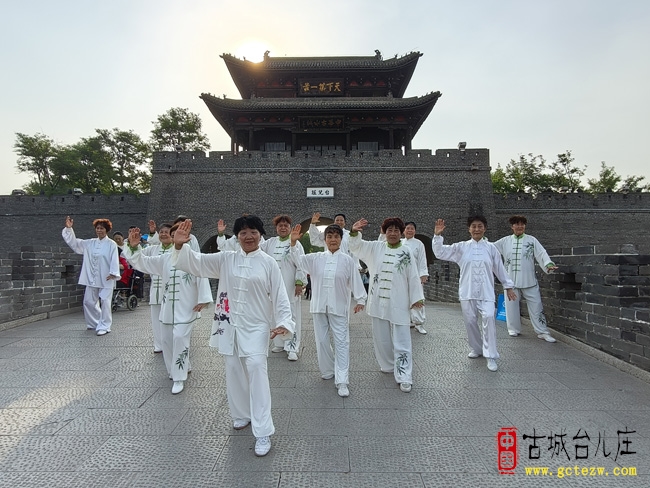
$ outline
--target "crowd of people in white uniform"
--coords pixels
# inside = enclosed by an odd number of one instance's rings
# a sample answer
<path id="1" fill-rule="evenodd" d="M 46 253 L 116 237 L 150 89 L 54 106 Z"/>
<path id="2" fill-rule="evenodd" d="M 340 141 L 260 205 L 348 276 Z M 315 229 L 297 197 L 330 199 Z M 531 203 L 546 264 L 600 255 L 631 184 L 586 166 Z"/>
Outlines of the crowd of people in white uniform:
<path id="1" fill-rule="evenodd" d="M 221 253 L 201 254 L 197 238 L 191 234 L 192 221 L 181 215 L 171 224 L 149 223 L 146 248 L 139 227 L 130 227 L 127 240 L 116 243 L 107 236 L 113 226 L 107 218 L 93 221 L 97 239 L 76 239 L 72 219 L 67 216 L 62 234 L 66 243 L 84 258 L 78 284 L 86 286 L 83 305 L 87 328 L 102 336 L 111 332 L 112 319 L 110 302 L 116 280 L 120 279 L 118 247 L 132 268 L 151 275 L 150 302 L 154 353 L 162 352 L 169 379 L 173 380 L 172 395 L 182 392 L 190 369 L 190 340 L 193 324 L 213 300 L 215 304 L 210 343 L 225 359 L 227 396 L 234 429 L 241 430 L 250 425 L 256 439 L 255 454 L 262 457 L 269 452 L 274 431 L 267 363 L 269 345 L 273 353 L 286 353 L 288 361 L 298 361 L 301 349 L 301 297 L 309 275 L 311 286 L 310 312 L 313 318 L 318 365 L 323 380 L 333 379 L 339 396 L 349 397 L 349 316 L 365 309 L 371 319 L 374 351 L 381 372 L 392 375 L 403 393 L 413 390 L 413 358 L 410 328 L 425 335 L 424 285 L 429 278 L 424 244 L 416 236 L 416 224 L 393 216 L 382 221 L 379 240 L 363 240 L 362 232 L 369 222 L 361 218 L 347 231 L 345 214 L 337 214 L 332 225 L 319 229 L 320 213 L 313 214 L 309 231 L 310 243 L 325 250 L 306 254 L 301 244 L 302 228 L 284 213 L 273 218 L 276 236 L 266 239 L 262 219 L 247 214 L 234 221 L 232 238 L 226 239 L 226 223 L 219 219 L 217 244 Z M 508 335 L 515 337 L 521 334 L 519 300 L 525 298 L 533 328 L 540 339 L 554 343 L 544 316 L 535 271 L 535 261 L 547 273 L 557 268 L 539 242 L 525 233 L 526 217 L 514 216 L 509 220 L 514 233 L 491 244 L 485 237 L 488 221 L 481 215 L 468 217 L 469 240 L 448 245 L 443 244 L 444 219 L 436 220 L 431 248 L 438 259 L 452 261 L 460 265 L 459 297 L 470 349 L 469 358 L 485 357 L 489 371 L 497 371 L 494 275 L 502 283 L 505 294 Z M 208 278 L 219 279 L 216 297 L 212 296 Z M 364 287 L 360 270 L 369 274 L 369 283 Z"/>

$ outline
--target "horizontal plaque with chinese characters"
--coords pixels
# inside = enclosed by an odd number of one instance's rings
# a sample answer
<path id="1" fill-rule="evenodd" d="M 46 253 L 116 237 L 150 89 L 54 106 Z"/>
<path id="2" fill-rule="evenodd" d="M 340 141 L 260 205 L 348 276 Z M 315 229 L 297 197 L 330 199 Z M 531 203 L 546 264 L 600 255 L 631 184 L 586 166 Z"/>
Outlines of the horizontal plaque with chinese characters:
<path id="1" fill-rule="evenodd" d="M 299 96 L 343 96 L 344 79 L 299 79 Z"/>
<path id="2" fill-rule="evenodd" d="M 307 131 L 337 130 L 341 130 L 345 129 L 345 119 L 341 116 L 322 116 L 318 117 L 300 117 L 299 122 L 300 130 Z"/>
<path id="3" fill-rule="evenodd" d="M 307 188 L 307 198 L 334 198 L 334 187 L 315 187 L 313 188 Z"/>

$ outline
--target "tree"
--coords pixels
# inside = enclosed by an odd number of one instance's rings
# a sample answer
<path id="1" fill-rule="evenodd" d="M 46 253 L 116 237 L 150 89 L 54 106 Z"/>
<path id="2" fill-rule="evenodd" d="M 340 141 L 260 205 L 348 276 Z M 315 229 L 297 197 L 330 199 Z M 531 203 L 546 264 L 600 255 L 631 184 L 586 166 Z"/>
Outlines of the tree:
<path id="1" fill-rule="evenodd" d="M 615 170 L 614 167 L 608 167 L 602 160 L 598 179 L 588 179 L 588 186 L 587 190 L 591 193 L 603 193 L 616 191 L 618 185 L 622 178 Z"/>
<path id="2" fill-rule="evenodd" d="M 179 149 L 191 151 L 204 151 L 209 150 L 210 144 L 206 135 L 202 133 L 202 122 L 199 115 L 191 112 L 187 109 L 181 108 L 171 108 L 164 114 L 158 116 L 157 120 L 153 122 L 154 127 L 151 133 L 150 142 L 151 146 L 154 151 L 175 151 Z"/>
<path id="3" fill-rule="evenodd" d="M 496 169 L 491 175 L 493 188 L 496 193 L 507 193 L 526 192 L 534 195 L 543 191 L 547 191 L 550 184 L 548 175 L 543 172 L 546 167 L 546 162 L 541 155 L 534 156 L 530 153 L 527 155 L 520 155 L 518 160 L 511 160 L 503 170 L 499 164 Z"/>
<path id="4" fill-rule="evenodd" d="M 110 184 L 112 191 L 117 192 L 132 191 L 149 192 L 151 177 L 151 151 L 149 145 L 142 140 L 140 136 L 132 131 L 123 131 L 116 128 L 111 130 L 101 129 L 96 130 L 102 149 L 109 155 L 113 172 Z"/>
<path id="5" fill-rule="evenodd" d="M 639 185 L 645 178 L 644 176 L 627 176 L 623 181 L 623 177 L 616 172 L 613 166 L 609 168 L 604 161 L 601 164 L 601 168 L 598 179 L 588 179 L 588 186 L 587 190 L 591 193 L 620 192 L 631 192 L 646 191 L 650 190 L 650 184 Z"/>
<path id="6" fill-rule="evenodd" d="M 565 151 L 567 152 L 558 155 L 557 160 L 548 165 L 551 171 L 550 178 L 551 185 L 549 189 L 558 192 L 567 192 L 571 193 L 584 190 L 581 180 L 585 173 L 586 166 L 580 168 L 573 165 L 575 158 L 573 158 L 570 150 Z"/>
<path id="7" fill-rule="evenodd" d="M 66 173 L 65 161 L 61 159 L 61 147 L 46 135 L 38 133 L 32 136 L 21 133 L 16 133 L 16 141 L 14 145 L 14 150 L 18 155 L 17 167 L 20 172 L 32 173 L 35 178 L 25 188 L 31 193 L 38 193 L 42 191 L 48 194 L 56 192 L 59 188 Z"/>
<path id="8" fill-rule="evenodd" d="M 71 146 L 65 147 L 65 155 L 69 159 L 71 170 L 67 178 L 70 186 L 81 188 L 84 192 L 89 193 L 99 190 L 103 193 L 108 193 L 112 190 L 113 171 L 110 154 L 104 150 L 102 140 L 98 135 L 93 137 L 83 138 L 77 143 Z"/>

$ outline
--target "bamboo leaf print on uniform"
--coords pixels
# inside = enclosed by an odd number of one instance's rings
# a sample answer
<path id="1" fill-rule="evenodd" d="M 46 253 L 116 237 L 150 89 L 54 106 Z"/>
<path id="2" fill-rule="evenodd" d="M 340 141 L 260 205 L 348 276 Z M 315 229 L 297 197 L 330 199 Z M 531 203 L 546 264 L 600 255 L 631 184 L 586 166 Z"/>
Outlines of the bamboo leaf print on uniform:
<path id="1" fill-rule="evenodd" d="M 185 348 L 179 355 L 175 363 L 178 368 L 182 370 L 184 369 L 185 365 L 185 363 L 189 354 L 189 348 Z"/>
<path id="2" fill-rule="evenodd" d="M 408 354 L 406 353 L 401 353 L 396 360 L 396 367 L 398 374 L 403 374 L 406 372 L 405 367 L 409 362 L 408 359 Z"/>
<path id="3" fill-rule="evenodd" d="M 527 259 L 532 259 L 534 255 L 534 243 L 530 242 L 525 244 L 523 252 L 523 257 Z"/>
<path id="4" fill-rule="evenodd" d="M 401 272 L 407 266 L 411 263 L 411 257 L 410 253 L 405 251 L 401 251 L 401 252 L 397 254 L 397 262 L 395 266 L 397 270 L 397 271 Z"/>

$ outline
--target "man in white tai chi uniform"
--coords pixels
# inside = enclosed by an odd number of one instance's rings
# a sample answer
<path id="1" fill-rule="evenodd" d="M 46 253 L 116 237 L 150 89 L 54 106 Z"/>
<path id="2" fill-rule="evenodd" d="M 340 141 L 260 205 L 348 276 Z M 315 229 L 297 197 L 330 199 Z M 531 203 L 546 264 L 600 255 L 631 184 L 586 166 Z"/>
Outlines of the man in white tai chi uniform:
<path id="1" fill-rule="evenodd" d="M 445 228 L 445 221 L 441 218 L 436 221 L 432 246 L 435 256 L 439 259 L 455 262 L 460 266 L 459 297 L 470 348 L 469 358 L 476 358 L 482 355 L 487 359 L 487 368 L 491 371 L 497 371 L 498 367 L 496 361 L 499 357 L 496 340 L 494 274 L 503 285 L 509 300 L 517 299 L 513 289 L 514 284 L 506 272 L 498 251 L 495 246 L 483 237 L 487 228 L 487 221 L 484 216 L 476 215 L 467 219 L 468 229 L 471 236 L 470 240 L 445 246 L 441 234 Z"/>
<path id="2" fill-rule="evenodd" d="M 505 302 L 507 328 L 510 336 L 517 337 L 521 332 L 520 301 L 521 296 L 526 300 L 530 320 L 536 333 L 539 338 L 551 343 L 557 342 L 550 334 L 544 313 L 537 279 L 535 273 L 535 260 L 546 274 L 557 269 L 545 250 L 536 238 L 525 233 L 527 221 L 526 216 L 516 215 L 508 219 L 514 234 L 502 238 L 494 243 L 503 257 L 505 268 L 514 283 L 517 299 Z"/>

